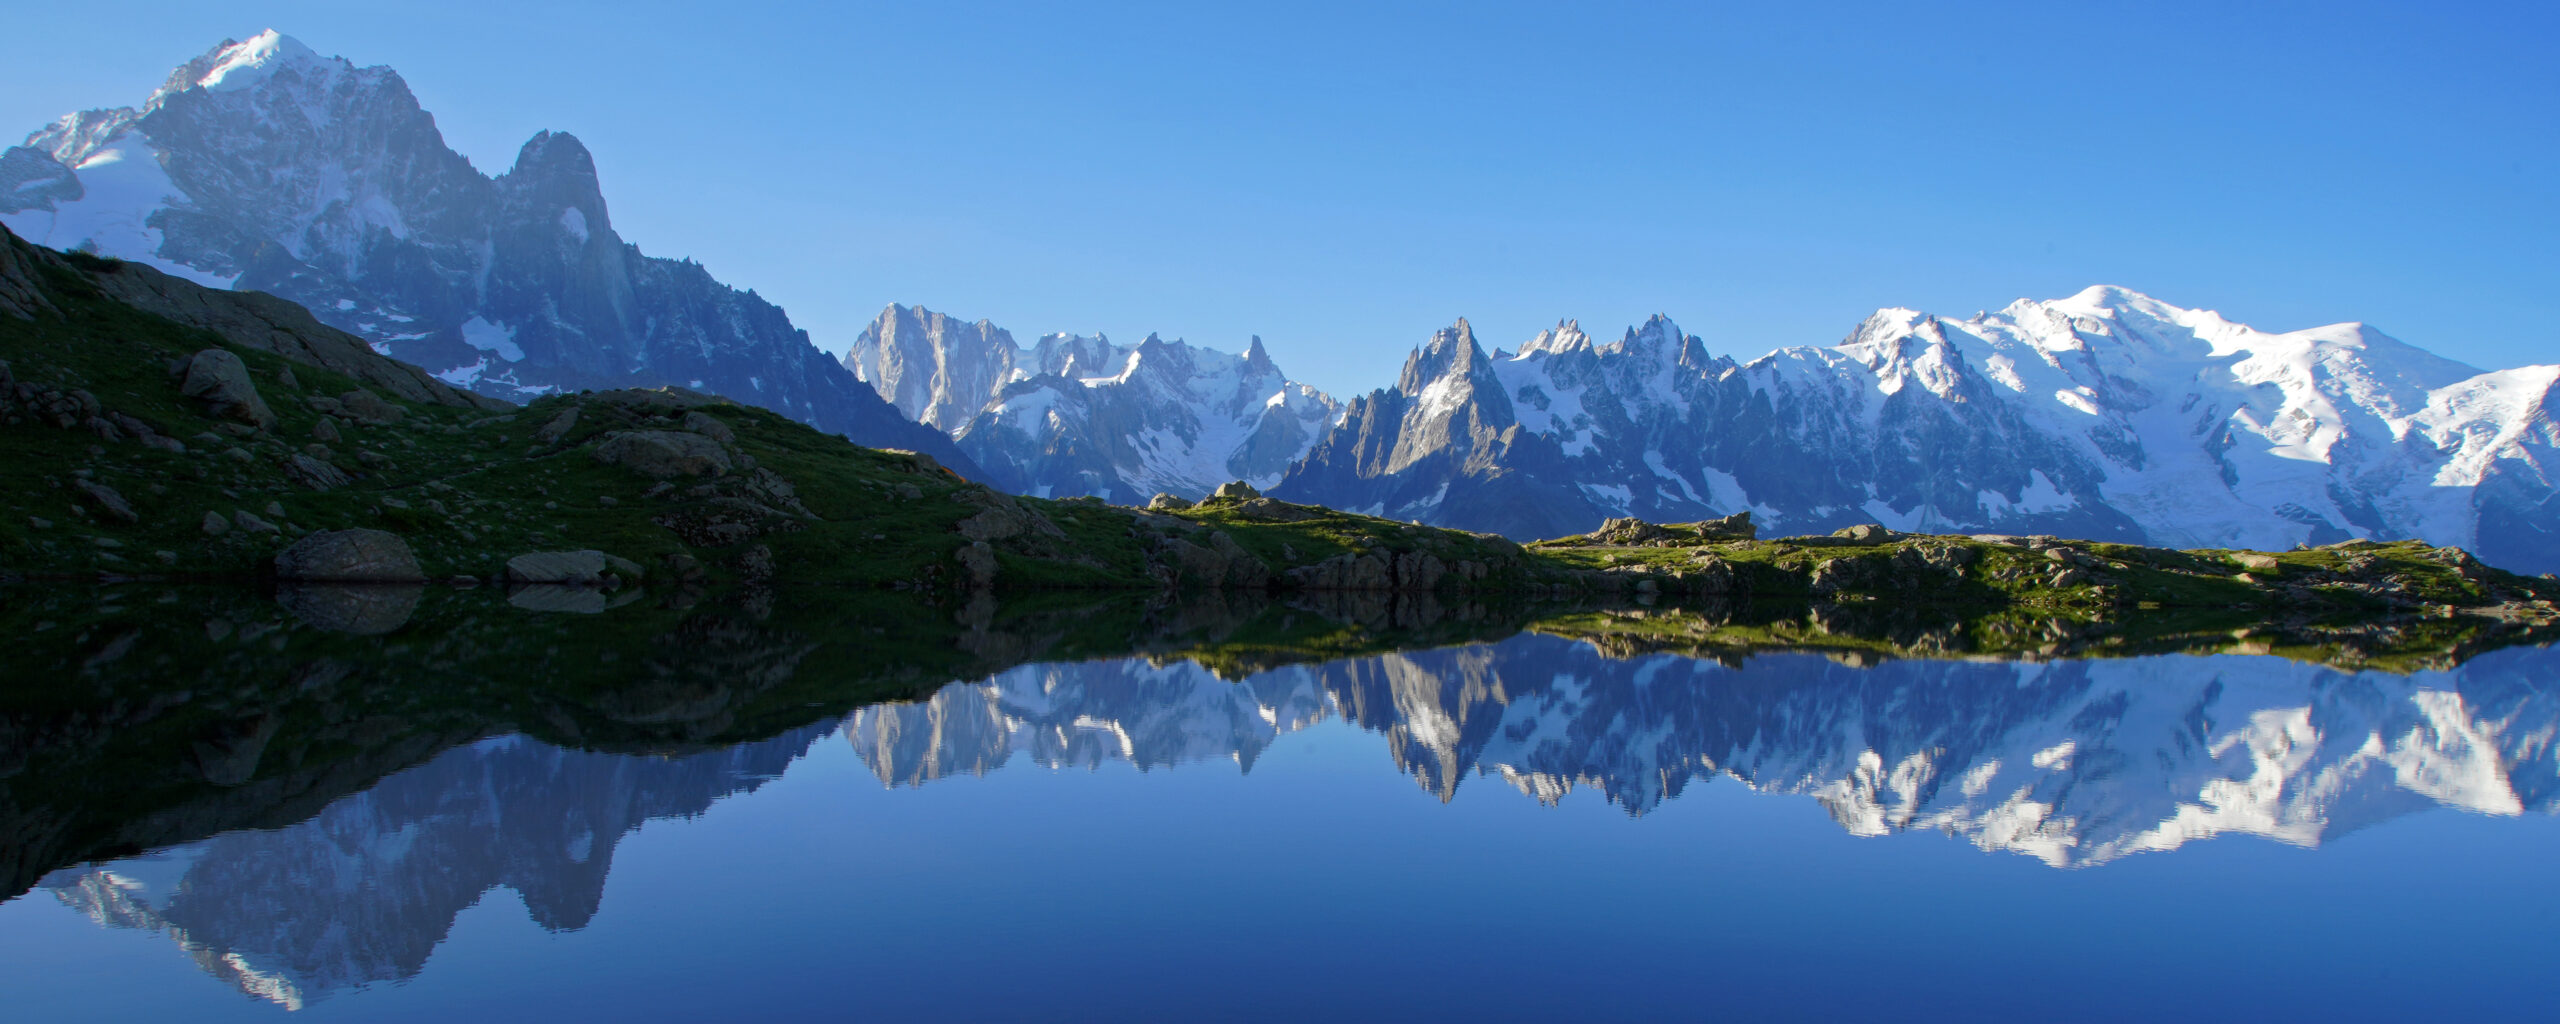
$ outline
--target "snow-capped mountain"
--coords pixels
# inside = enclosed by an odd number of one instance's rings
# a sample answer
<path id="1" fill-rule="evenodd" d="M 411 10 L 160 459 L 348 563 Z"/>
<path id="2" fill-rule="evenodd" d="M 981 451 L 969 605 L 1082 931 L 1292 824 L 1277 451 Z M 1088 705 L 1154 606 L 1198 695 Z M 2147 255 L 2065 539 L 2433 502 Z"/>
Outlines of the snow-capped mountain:
<path id="1" fill-rule="evenodd" d="M 965 466 L 945 437 L 905 421 L 822 352 L 775 305 L 717 282 L 698 263 L 645 256 L 613 231 L 591 154 L 570 134 L 544 131 L 527 142 L 508 172 L 489 178 L 452 150 L 396 72 L 322 56 L 273 30 L 243 42 L 227 42 L 179 68 L 139 106 L 67 114 L 0 156 L 0 221 L 31 242 L 134 260 L 204 284 L 274 293 L 455 385 L 511 400 L 566 389 L 679 384 L 761 405 L 868 444 L 926 450 Z"/>
<path id="2" fill-rule="evenodd" d="M 2486 372 L 2426 353 L 2359 323 L 2272 334 L 2115 287 L 2096 287 L 2062 300 L 2026 301 L 1958 322 L 1908 309 L 1882 309 L 1837 346 L 1782 349 L 1746 363 L 1715 356 L 1661 316 L 1612 344 L 1596 345 L 1569 321 L 1511 352 L 1485 353 L 1462 322 L 1414 352 L 1397 387 L 1353 400 L 1339 426 L 1276 489 L 1277 496 L 1526 537 L 1586 530 L 1608 515 L 1676 522 L 1751 509 L 1766 533 L 1815 533 L 1862 521 L 1935 532 L 2048 533 L 2179 546 L 2279 548 L 2359 537 L 2421 539 L 2470 548 L 2495 565 L 2528 572 L 2560 570 L 2559 364 Z"/>
<path id="3" fill-rule="evenodd" d="M 1638 815 L 1698 783 L 1726 777 L 1763 791 L 1813 797 L 1858 836 L 1930 828 L 2060 867 L 2088 866 L 2224 835 L 2252 835 L 2308 847 L 2381 821 L 2441 805 L 2490 815 L 2560 812 L 2560 762 L 2548 740 L 2560 716 L 2552 686 L 2560 652 L 2534 647 L 2492 652 L 2448 671 L 2351 673 L 2264 656 L 2176 656 L 2060 662 L 1892 662 L 1860 669 L 1808 654 L 1754 656 L 1736 667 L 1667 654 L 1619 660 L 1571 640 L 1527 634 L 1497 643 L 1278 669 L 1231 683 L 1192 663 L 1099 662 L 1026 666 L 979 683 L 951 685 L 926 702 L 863 708 L 847 726 L 847 738 L 885 784 L 904 785 L 997 769 L 1017 758 L 1050 768 L 1127 761 L 1142 767 L 1231 760 L 1247 770 L 1277 736 L 1336 717 L 1385 737 L 1390 758 L 1428 792 L 1448 801 L 1468 776 L 1494 777 L 1543 802 L 1586 787 Z"/>
<path id="4" fill-rule="evenodd" d="M 925 309 L 893 305 L 881 313 L 843 357 L 844 364 L 912 419 L 948 431 L 997 487 L 1043 496 L 1093 495 L 1124 503 L 1143 502 L 1159 491 L 1195 498 L 1235 478 L 1268 486 L 1302 456 L 1339 414 L 1334 400 L 1306 385 L 1286 379 L 1256 336 L 1241 357 L 1151 335 L 1135 347 L 1111 343 L 1106 337 L 1051 334 L 1026 351 L 1004 330 L 984 321 L 964 323 Z"/>
<path id="5" fill-rule="evenodd" d="M 318 815 L 283 829 L 237 831 L 136 858 L 56 872 L 40 883 L 58 899 L 105 926 L 163 931 L 207 972 L 256 997 L 297 1009 L 345 988 L 415 977 L 461 913 L 499 885 L 514 890 L 537 925 L 553 931 L 582 929 L 597 913 L 618 842 L 649 819 L 698 815 L 723 797 L 757 790 L 834 728 L 830 723 L 719 751 L 679 757 L 647 757 L 572 751 L 512 735 L 455 748 L 331 804 Z"/>

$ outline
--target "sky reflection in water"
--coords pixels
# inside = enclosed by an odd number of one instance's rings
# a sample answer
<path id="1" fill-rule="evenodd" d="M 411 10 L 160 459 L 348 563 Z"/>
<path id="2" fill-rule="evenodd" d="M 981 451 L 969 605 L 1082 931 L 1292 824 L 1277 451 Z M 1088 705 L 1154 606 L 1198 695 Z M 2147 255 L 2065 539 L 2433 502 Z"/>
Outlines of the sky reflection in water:
<path id="1" fill-rule="evenodd" d="M 1597 1018 L 2377 1018 L 2407 1014 L 2535 1017 L 2560 898 L 2542 878 L 2556 852 L 2560 652 L 2519 647 L 2416 676 L 2344 672 L 2267 657 L 2173 656 L 2045 663 L 1894 661 L 1863 669 L 1808 655 L 1760 655 L 1734 667 L 1669 655 L 1613 660 L 1570 640 L 1527 634 L 1498 642 L 1271 669 L 1231 683 L 1186 660 L 1033 664 L 748 743 L 673 756 L 594 753 L 511 735 L 458 745 L 281 829 L 234 832 L 113 863 L 56 870 L 0 912 L 0 985 L 17 1019 L 350 1017 L 368 1020 L 670 1018 L 759 1014 L 947 1019 Z"/>

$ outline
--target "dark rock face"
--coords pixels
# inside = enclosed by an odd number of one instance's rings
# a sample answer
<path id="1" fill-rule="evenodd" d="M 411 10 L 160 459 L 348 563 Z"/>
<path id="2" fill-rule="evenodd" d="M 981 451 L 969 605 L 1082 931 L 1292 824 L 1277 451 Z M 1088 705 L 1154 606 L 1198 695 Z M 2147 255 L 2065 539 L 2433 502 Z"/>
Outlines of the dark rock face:
<path id="1" fill-rule="evenodd" d="M 1563 452 L 1554 438 L 1522 430 L 1490 360 L 1464 320 L 1439 332 L 1410 358 L 1396 387 L 1353 399 L 1344 418 L 1272 491 L 1278 498 L 1510 536 L 1531 538 L 1579 533 L 1603 517 L 1585 495 L 1569 487 Z"/>
<path id="2" fill-rule="evenodd" d="M 425 582 L 408 544 L 395 534 L 369 528 L 318 532 L 302 538 L 277 555 L 273 566 L 278 579 L 297 581 L 368 583 L 406 583 Z"/>
<path id="3" fill-rule="evenodd" d="M 452 150 L 396 72 L 323 57 L 273 34 L 221 47 L 181 68 L 143 106 L 68 115 L 0 158 L 0 178 L 25 185 L 0 211 L 12 228 L 41 244 L 67 249 L 84 245 L 204 284 L 272 293 L 434 375 L 410 386 L 457 386 L 513 401 L 555 391 L 677 384 L 732 396 L 873 446 L 927 450 L 969 473 L 975 469 L 944 436 L 904 420 L 758 295 L 724 286 L 697 263 L 648 257 L 614 233 L 590 153 L 567 133 L 543 132 L 527 142 L 510 171 L 491 179 Z M 149 160 L 165 173 L 168 195 L 118 198 L 82 188 L 79 168 L 94 161 L 101 167 Z M 92 210 L 106 202 L 143 203 L 135 209 Z M 149 229 L 117 230 L 99 224 L 146 224 Z"/>

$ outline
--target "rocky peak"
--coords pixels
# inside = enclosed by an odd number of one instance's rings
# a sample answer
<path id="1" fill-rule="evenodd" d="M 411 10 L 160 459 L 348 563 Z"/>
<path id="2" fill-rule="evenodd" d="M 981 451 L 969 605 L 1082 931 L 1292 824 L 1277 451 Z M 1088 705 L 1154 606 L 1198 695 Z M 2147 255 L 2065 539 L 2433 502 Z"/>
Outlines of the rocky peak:
<path id="1" fill-rule="evenodd" d="M 966 425 L 1014 376 L 1021 350 L 1008 332 L 986 321 L 965 322 L 920 306 L 911 307 L 892 304 L 868 325 L 842 359 L 844 365 L 912 420 L 949 432 Z"/>
<path id="2" fill-rule="evenodd" d="M 1249 379 L 1270 375 L 1277 375 L 1279 371 L 1266 350 L 1262 340 L 1257 334 L 1251 337 L 1245 357 L 1245 373 Z"/>
<path id="3" fill-rule="evenodd" d="M 1556 326 L 1542 331 L 1521 347 L 1518 356 L 1526 357 L 1539 353 L 1562 354 L 1568 352 L 1589 350 L 1594 346 L 1589 338 L 1580 328 L 1577 319 L 1560 320 Z"/>
<path id="4" fill-rule="evenodd" d="M 610 232 L 609 216 L 592 154 L 572 134 L 545 130 L 534 135 L 521 148 L 512 169 L 497 180 L 510 205 L 535 224 L 555 221 L 581 241 Z"/>
<path id="5" fill-rule="evenodd" d="M 1435 332 L 1431 340 L 1413 352 L 1400 375 L 1397 390 L 1417 395 L 1436 381 L 1451 378 L 1464 380 L 1486 371 L 1490 359 L 1474 338 L 1470 324 L 1461 316 L 1451 326 Z"/>
<path id="6" fill-rule="evenodd" d="M 1038 372 L 1072 378 L 1118 376 L 1122 353 L 1105 335 L 1082 336 L 1061 332 L 1043 336 L 1034 347 L 1033 362 Z"/>

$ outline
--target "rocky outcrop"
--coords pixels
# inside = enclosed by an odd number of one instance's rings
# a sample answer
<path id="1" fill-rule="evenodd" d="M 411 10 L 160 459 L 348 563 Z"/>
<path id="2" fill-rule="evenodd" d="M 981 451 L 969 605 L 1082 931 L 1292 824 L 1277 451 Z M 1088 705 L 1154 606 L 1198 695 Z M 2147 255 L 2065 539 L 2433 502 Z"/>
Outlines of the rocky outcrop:
<path id="1" fill-rule="evenodd" d="M 735 462 L 724 446 L 712 438 L 686 431 L 640 430 L 610 432 L 593 452 L 592 458 L 599 463 L 619 466 L 653 479 L 725 475 L 735 468 Z"/>

